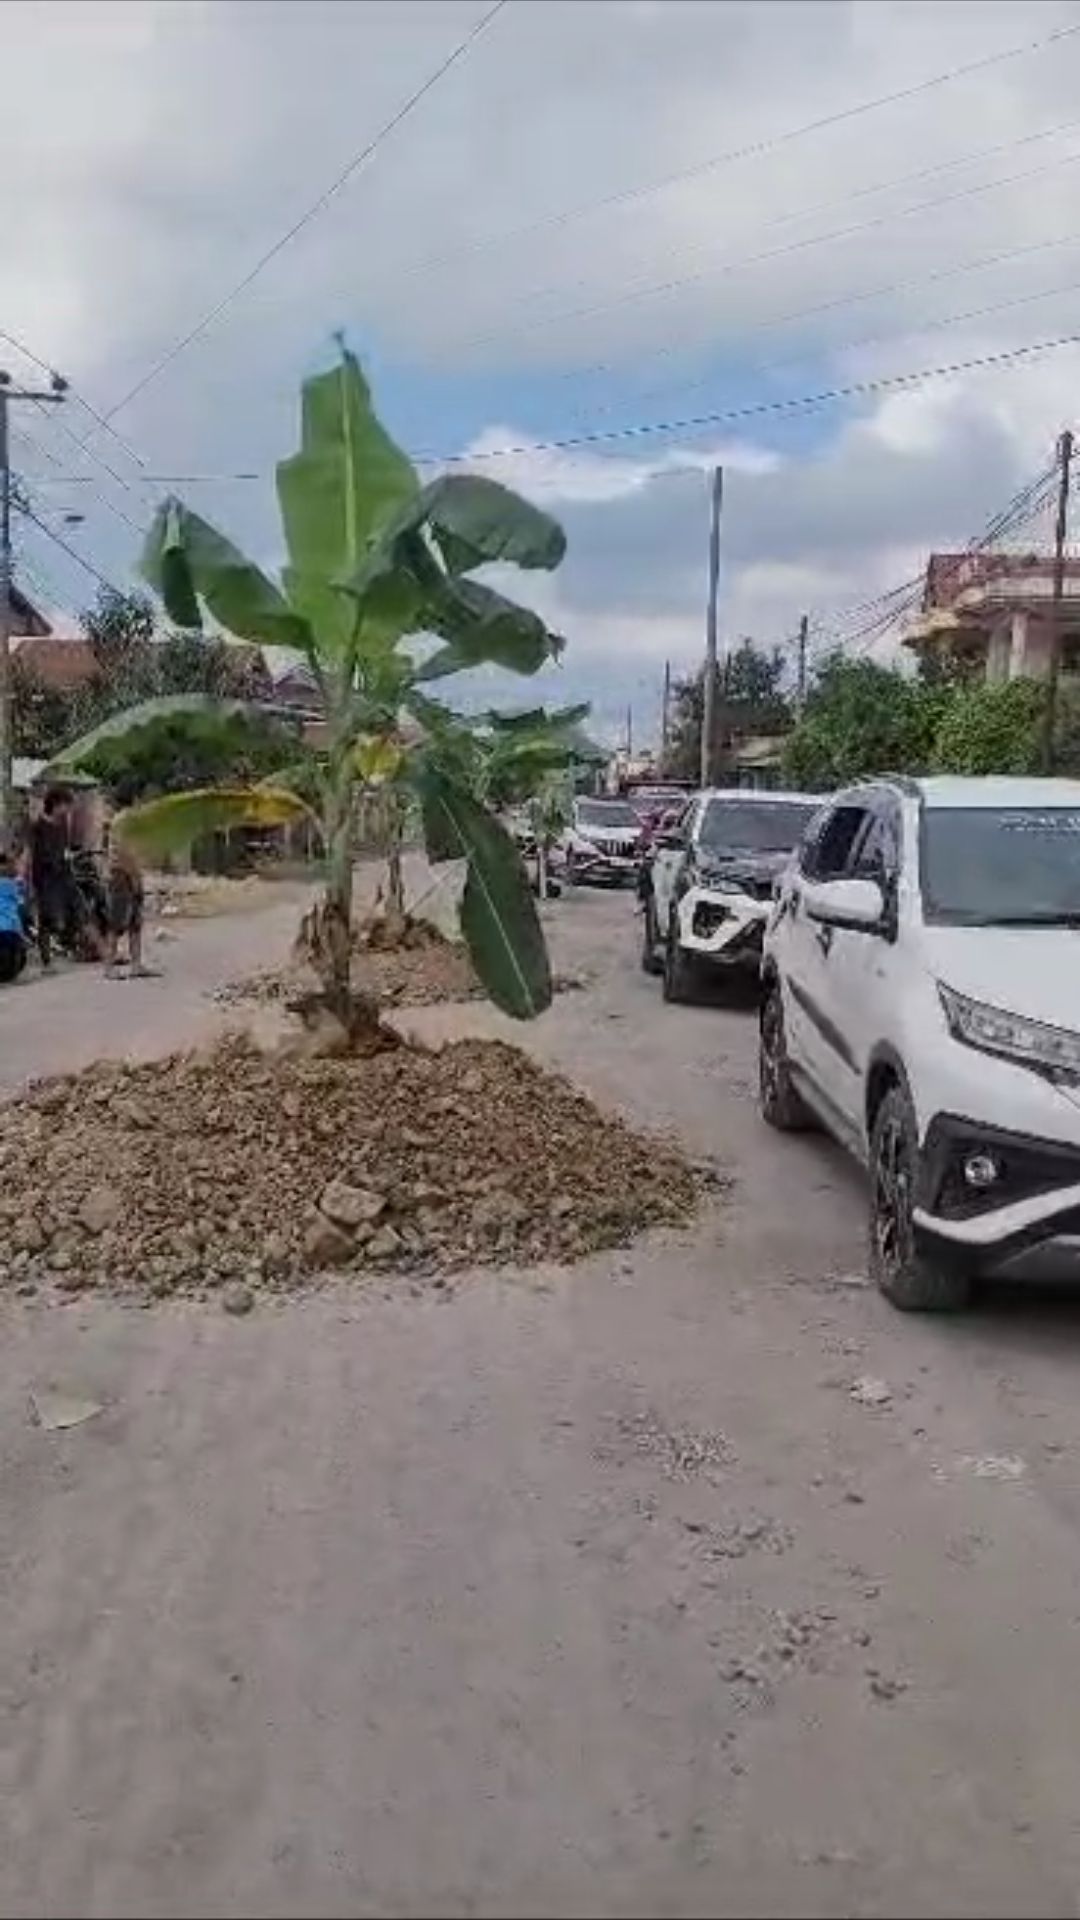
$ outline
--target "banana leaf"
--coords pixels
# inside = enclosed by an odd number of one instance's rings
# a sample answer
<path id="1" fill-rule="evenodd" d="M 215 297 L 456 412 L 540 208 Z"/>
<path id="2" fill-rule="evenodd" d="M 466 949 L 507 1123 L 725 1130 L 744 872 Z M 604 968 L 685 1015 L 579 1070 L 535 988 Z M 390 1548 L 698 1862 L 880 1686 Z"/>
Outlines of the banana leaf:
<path id="1" fill-rule="evenodd" d="M 113 832 L 142 857 L 150 860 L 181 853 L 206 836 L 240 827 L 275 828 L 305 820 L 318 827 L 318 816 L 297 794 L 281 788 L 264 785 L 248 788 L 199 789 L 167 795 L 134 806 L 115 815 Z"/>
<path id="2" fill-rule="evenodd" d="M 225 717 L 238 712 L 260 717 L 266 711 L 256 703 L 196 693 L 159 696 L 120 710 L 64 748 L 50 764 L 50 771 L 83 765 L 103 743 L 122 740 L 172 715 Z"/>
<path id="3" fill-rule="evenodd" d="M 467 862 L 467 874 L 460 912 L 461 928 L 477 973 L 494 1004 L 509 1015 L 520 1020 L 534 1017 L 551 1005 L 552 981 L 545 941 L 523 863 L 511 836 L 496 818 L 429 760 L 421 767 L 418 777 L 427 853 L 433 863 L 460 858 Z"/>
<path id="4" fill-rule="evenodd" d="M 160 595 L 171 617 L 185 628 L 202 627 L 200 599 L 226 631 L 250 641 L 312 652 L 311 627 L 291 606 L 279 589 L 222 534 L 175 498 L 169 498 L 156 513 L 145 544 L 141 565 L 144 576 Z"/>
<path id="5" fill-rule="evenodd" d="M 534 674 L 548 660 L 558 656 L 564 643 L 549 631 L 542 619 L 531 610 L 521 607 L 490 588 L 472 580 L 445 578 L 424 606 L 423 627 L 448 642 L 417 668 L 416 679 L 424 683 L 482 663 L 493 663 L 526 675 Z"/>
<path id="6" fill-rule="evenodd" d="M 300 578 L 331 583 L 347 582 L 357 571 L 384 528 L 420 490 L 412 464 L 382 427 L 372 407 L 369 389 L 354 355 L 344 350 L 339 365 L 304 382 L 302 393 L 302 432 L 300 452 L 277 465 L 277 486 L 291 568 Z"/>

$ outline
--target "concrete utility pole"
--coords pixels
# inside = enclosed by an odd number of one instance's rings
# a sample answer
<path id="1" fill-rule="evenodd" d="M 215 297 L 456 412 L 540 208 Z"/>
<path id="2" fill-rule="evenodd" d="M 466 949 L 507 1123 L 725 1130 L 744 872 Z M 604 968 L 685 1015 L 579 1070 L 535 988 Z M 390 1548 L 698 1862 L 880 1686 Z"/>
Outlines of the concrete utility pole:
<path id="1" fill-rule="evenodd" d="M 671 664 L 669 659 L 664 666 L 661 718 L 660 761 L 660 772 L 666 771 L 670 723 Z"/>
<path id="2" fill-rule="evenodd" d="M 13 492 L 10 459 L 9 408 L 12 401 L 61 402 L 66 395 L 68 383 L 56 374 L 52 375 L 49 391 L 40 391 L 14 387 L 7 372 L 0 369 L 0 849 L 9 847 L 14 825 L 12 689 L 11 662 L 13 563 L 11 521 Z"/>
<path id="3" fill-rule="evenodd" d="M 703 704 L 700 761 L 700 783 L 705 788 L 715 783 L 715 742 L 718 666 L 718 610 L 720 559 L 720 533 L 723 496 L 723 468 L 717 465 L 712 474 L 709 579 L 703 688 Z"/>
<path id="4" fill-rule="evenodd" d="M 800 618 L 798 638 L 796 708 L 800 715 L 805 707 L 807 687 L 807 665 L 809 618 L 808 614 L 803 613 Z"/>
<path id="5" fill-rule="evenodd" d="M 1062 643 L 1062 603 L 1064 593 L 1071 471 L 1074 448 L 1074 434 L 1067 428 L 1059 438 L 1057 451 L 1059 474 L 1051 603 L 1047 693 L 1044 709 L 1041 749 L 1043 773 L 1053 773 L 1055 754 L 1055 738 Z"/>

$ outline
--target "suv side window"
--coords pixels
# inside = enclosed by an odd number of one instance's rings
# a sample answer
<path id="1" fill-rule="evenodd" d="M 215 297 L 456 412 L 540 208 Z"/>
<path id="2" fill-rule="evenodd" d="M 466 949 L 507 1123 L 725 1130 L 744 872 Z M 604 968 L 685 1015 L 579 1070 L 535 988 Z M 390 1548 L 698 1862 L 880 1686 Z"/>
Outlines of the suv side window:
<path id="1" fill-rule="evenodd" d="M 866 806 L 855 804 L 842 804 L 827 811 L 819 820 L 816 832 L 804 844 L 800 861 L 801 870 L 805 878 L 815 881 L 828 881 L 848 875 L 850 861 L 857 843 L 872 815 Z"/>
<path id="2" fill-rule="evenodd" d="M 850 873 L 851 877 L 874 880 L 884 887 L 891 885 L 897 878 L 900 860 L 900 823 L 896 808 L 886 805 L 875 810 L 869 819 L 866 828 L 854 850 Z"/>

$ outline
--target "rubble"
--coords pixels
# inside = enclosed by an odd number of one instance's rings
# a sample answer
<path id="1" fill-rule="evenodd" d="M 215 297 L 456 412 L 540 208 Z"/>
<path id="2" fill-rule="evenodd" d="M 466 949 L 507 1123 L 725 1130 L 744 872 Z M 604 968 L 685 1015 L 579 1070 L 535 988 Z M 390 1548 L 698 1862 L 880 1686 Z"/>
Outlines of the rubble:
<path id="1" fill-rule="evenodd" d="M 222 1303 L 305 1284 L 321 1272 L 440 1277 L 466 1265 L 573 1261 L 596 1249 L 624 1244 L 646 1227 L 686 1221 L 709 1182 L 676 1151 L 636 1133 L 519 1050 L 499 1042 L 465 1040 L 435 1051 L 410 1045 L 368 1058 L 299 1059 L 261 1052 L 248 1036 L 234 1034 L 203 1050 L 148 1063 L 99 1063 L 81 1074 L 40 1083 L 5 1106 L 0 1141 L 0 1234 L 12 1251 L 0 1284 L 85 1296 L 97 1290 L 142 1300 L 229 1293 Z"/>

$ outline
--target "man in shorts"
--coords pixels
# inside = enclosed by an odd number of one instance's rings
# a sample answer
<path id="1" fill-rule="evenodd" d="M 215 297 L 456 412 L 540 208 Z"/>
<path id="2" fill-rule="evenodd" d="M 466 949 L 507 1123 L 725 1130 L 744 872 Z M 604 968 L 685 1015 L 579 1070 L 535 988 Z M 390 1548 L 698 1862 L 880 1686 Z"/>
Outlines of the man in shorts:
<path id="1" fill-rule="evenodd" d="M 71 944 L 79 919 L 79 904 L 70 869 L 70 824 L 72 797 L 68 789 L 51 788 L 45 795 L 41 812 L 31 823 L 29 831 L 29 876 L 36 921 L 39 956 L 44 970 L 51 965 L 53 944 L 59 941 Z"/>

